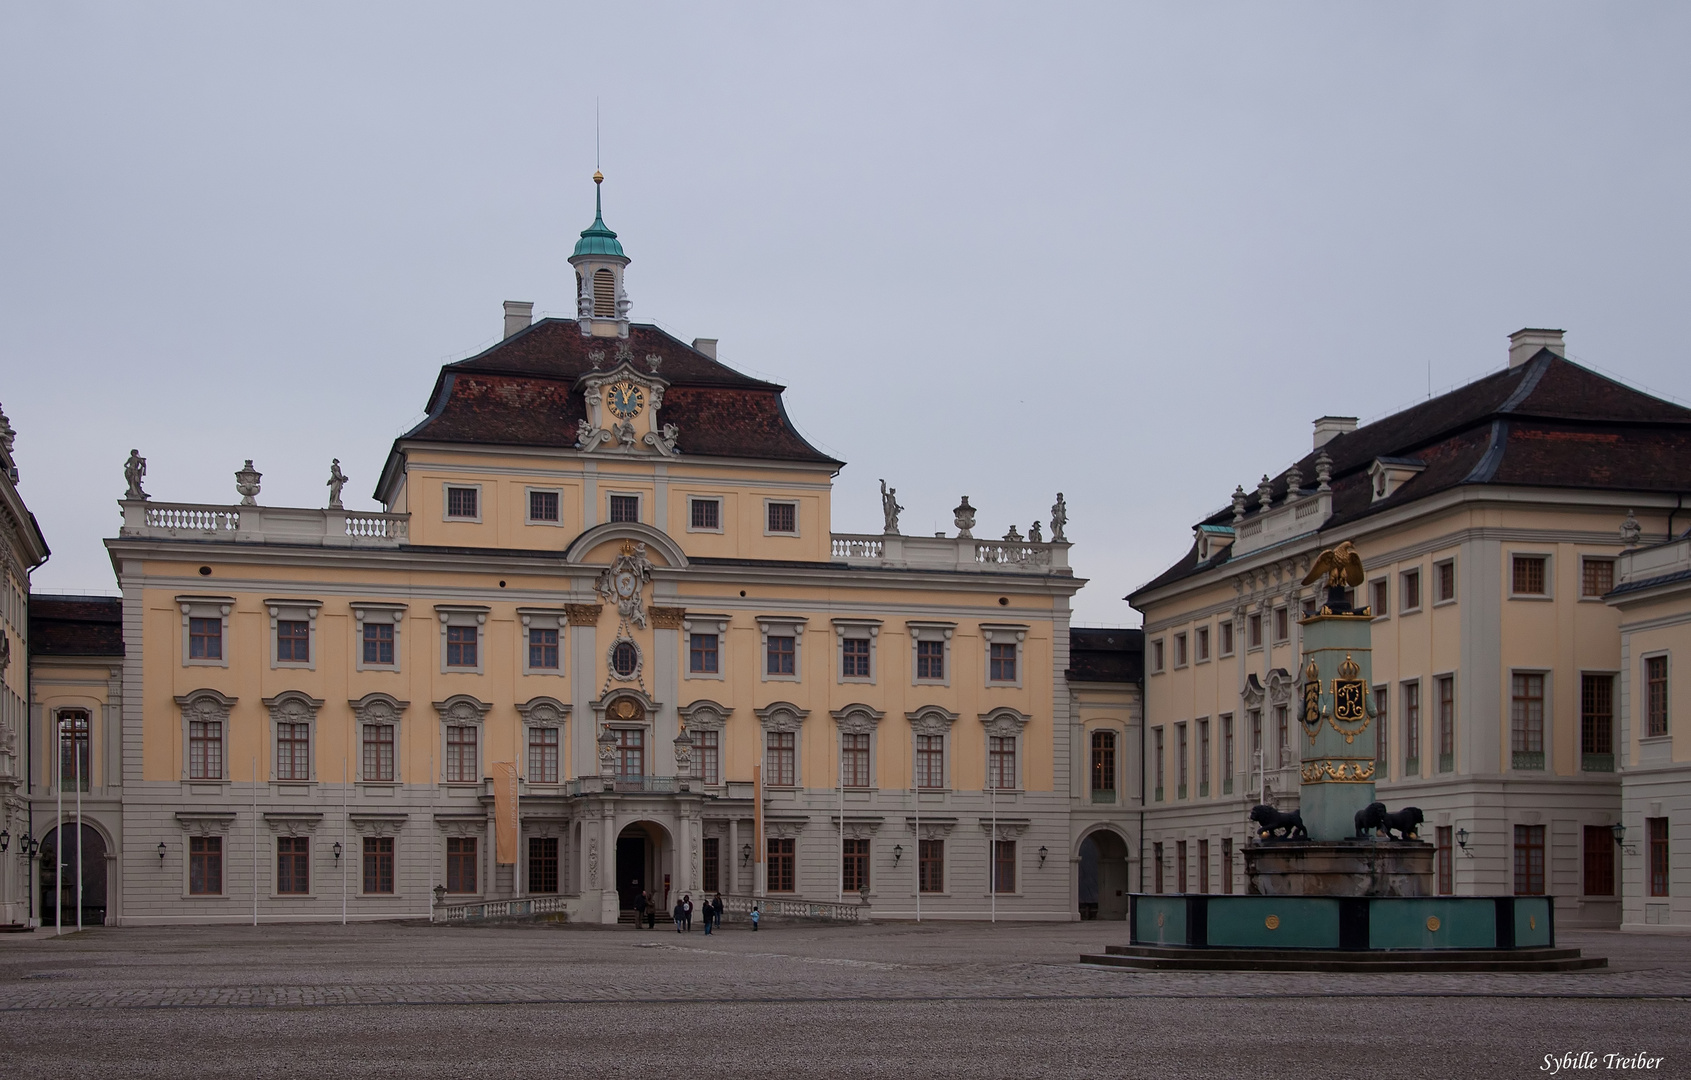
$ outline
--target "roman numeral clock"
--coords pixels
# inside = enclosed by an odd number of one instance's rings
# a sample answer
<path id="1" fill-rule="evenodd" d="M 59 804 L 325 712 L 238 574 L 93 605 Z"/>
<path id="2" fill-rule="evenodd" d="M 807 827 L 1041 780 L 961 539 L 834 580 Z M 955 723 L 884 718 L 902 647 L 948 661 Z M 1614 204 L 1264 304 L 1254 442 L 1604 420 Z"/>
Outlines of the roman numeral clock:
<path id="1" fill-rule="evenodd" d="M 675 424 L 659 423 L 658 415 L 668 383 L 657 375 L 661 357 L 647 356 L 649 374 L 635 370 L 631 351 L 623 350 L 617 355 L 617 364 L 609 370 L 602 370 L 604 354 L 596 351 L 589 355 L 595 369 L 580 380 L 587 416 L 578 422 L 576 448 L 584 452 L 635 454 L 655 453 L 666 458 L 676 456 L 679 431 Z"/>

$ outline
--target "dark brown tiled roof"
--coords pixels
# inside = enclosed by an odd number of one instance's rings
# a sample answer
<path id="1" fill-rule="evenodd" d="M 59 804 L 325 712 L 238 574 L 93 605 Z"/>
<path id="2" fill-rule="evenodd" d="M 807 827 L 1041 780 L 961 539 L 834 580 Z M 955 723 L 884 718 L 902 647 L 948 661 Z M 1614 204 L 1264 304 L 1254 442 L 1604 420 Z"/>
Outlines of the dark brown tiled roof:
<path id="1" fill-rule="evenodd" d="M 584 336 L 574 320 L 548 319 L 535 324 L 475 357 L 444 367 L 430 399 L 427 418 L 401 440 L 566 447 L 575 446 L 578 422 L 586 417 L 582 395 L 573 391 L 576 380 L 594 370 L 589 353 L 602 352 L 604 369 L 616 366 L 618 350 L 626 344 L 637 370 L 648 371 L 647 356 L 662 357 L 657 374 L 669 383 L 659 417 L 679 427 L 678 449 L 684 454 L 843 464 L 813 448 L 790 423 L 781 400 L 782 386 L 742 375 L 653 326 L 635 323 L 626 342 Z"/>
<path id="2" fill-rule="evenodd" d="M 1329 530 L 1466 483 L 1651 492 L 1681 492 L 1691 488 L 1691 410 L 1633 389 L 1543 349 L 1528 363 L 1494 374 L 1330 440 L 1324 448 L 1332 460 L 1333 513 L 1322 529 Z M 1367 470 L 1377 458 L 1413 459 L 1426 466 L 1385 499 L 1373 503 Z M 1196 542 L 1181 559 L 1127 599 L 1226 563 L 1230 548 L 1199 565 Z M 1306 493 L 1315 484 L 1317 449 L 1297 462 Z M 1272 497 L 1277 503 L 1287 492 L 1287 471 L 1272 480 Z M 1230 507 L 1206 519 L 1204 524 L 1231 525 Z M 1257 512 L 1261 502 L 1253 489 L 1246 498 L 1247 516 Z"/>
<path id="3" fill-rule="evenodd" d="M 1070 629 L 1070 660 L 1066 675 L 1069 682 L 1140 683 L 1143 675 L 1144 636 L 1141 629 Z"/>
<path id="4" fill-rule="evenodd" d="M 29 648 L 32 655 L 47 656 L 123 656 L 121 599 L 116 597 L 90 597 L 30 594 Z"/>

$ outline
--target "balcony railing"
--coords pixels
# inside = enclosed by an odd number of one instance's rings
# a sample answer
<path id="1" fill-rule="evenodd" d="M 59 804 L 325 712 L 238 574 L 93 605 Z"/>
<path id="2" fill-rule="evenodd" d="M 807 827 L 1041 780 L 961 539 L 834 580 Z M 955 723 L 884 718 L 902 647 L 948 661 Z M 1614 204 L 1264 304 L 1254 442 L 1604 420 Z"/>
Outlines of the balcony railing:
<path id="1" fill-rule="evenodd" d="M 677 790 L 677 778 L 672 776 L 649 776 L 620 776 L 608 778 L 593 776 L 576 778 L 565 783 L 564 792 L 568 797 L 611 791 L 619 793 L 630 793 L 671 794 Z"/>
<path id="2" fill-rule="evenodd" d="M 1611 753 L 1583 753 L 1581 765 L 1582 771 L 1591 772 L 1615 772 L 1615 756 Z"/>
<path id="3" fill-rule="evenodd" d="M 197 504 L 130 500 L 122 501 L 124 521 L 119 535 L 126 538 L 318 545 L 329 547 L 398 547 L 408 540 L 409 515 L 345 510 L 261 506 Z"/>
<path id="4" fill-rule="evenodd" d="M 987 573 L 1072 574 L 1067 561 L 1068 543 L 1009 541 L 939 536 L 932 537 L 862 534 L 832 534 L 830 548 L 832 560 L 857 566 L 964 571 Z"/>
<path id="5" fill-rule="evenodd" d="M 1545 766 L 1545 752 L 1513 751 L 1512 756 L 1512 768 L 1518 770 L 1544 771 Z"/>
<path id="6" fill-rule="evenodd" d="M 476 921 L 495 918 L 517 918 L 567 910 L 570 901 L 577 898 L 560 895 L 543 895 L 496 901 L 484 901 L 452 904 L 448 903 L 439 904 L 431 912 L 431 922 Z"/>
<path id="7" fill-rule="evenodd" d="M 1116 792 L 1112 789 L 1105 790 L 1095 789 L 1091 791 L 1091 802 L 1096 803 L 1116 803 Z"/>
<path id="8" fill-rule="evenodd" d="M 737 895 L 726 895 L 722 898 L 725 915 L 732 921 L 746 921 L 753 906 L 757 906 L 762 916 L 776 916 L 806 918 L 833 921 L 865 923 L 870 921 L 871 910 L 867 902 L 834 902 Z"/>

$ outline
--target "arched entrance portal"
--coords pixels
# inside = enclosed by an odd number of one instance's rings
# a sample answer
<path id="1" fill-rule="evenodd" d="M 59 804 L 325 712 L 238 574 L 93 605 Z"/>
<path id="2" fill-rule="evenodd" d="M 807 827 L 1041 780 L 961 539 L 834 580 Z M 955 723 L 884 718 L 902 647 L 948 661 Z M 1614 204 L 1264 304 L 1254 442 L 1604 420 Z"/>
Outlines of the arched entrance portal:
<path id="1" fill-rule="evenodd" d="M 57 827 L 48 831 L 42 843 L 39 862 L 40 877 L 38 917 L 42 926 L 56 925 L 60 904 L 59 889 L 63 888 L 63 918 L 66 925 L 76 925 L 78 904 L 82 909 L 81 922 L 84 927 L 104 925 L 107 902 L 107 846 L 101 834 L 92 826 L 85 824 L 81 828 L 81 881 L 77 880 L 77 830 L 73 824 L 64 834 L 66 843 L 62 859 L 58 857 L 60 831 Z M 57 863 L 63 863 L 62 869 L 55 873 Z"/>
<path id="2" fill-rule="evenodd" d="M 1079 909 L 1081 919 L 1103 919 L 1120 920 L 1127 918 L 1128 900 L 1128 854 L 1125 842 L 1119 835 L 1106 829 L 1099 829 L 1087 835 L 1080 844 L 1079 883 Z"/>
<path id="3" fill-rule="evenodd" d="M 633 911 L 636 897 L 644 890 L 650 896 L 649 902 L 658 908 L 660 917 L 672 903 L 668 862 L 669 834 L 662 826 L 650 821 L 639 821 L 626 826 L 618 835 L 616 846 L 616 883 L 619 911 Z"/>

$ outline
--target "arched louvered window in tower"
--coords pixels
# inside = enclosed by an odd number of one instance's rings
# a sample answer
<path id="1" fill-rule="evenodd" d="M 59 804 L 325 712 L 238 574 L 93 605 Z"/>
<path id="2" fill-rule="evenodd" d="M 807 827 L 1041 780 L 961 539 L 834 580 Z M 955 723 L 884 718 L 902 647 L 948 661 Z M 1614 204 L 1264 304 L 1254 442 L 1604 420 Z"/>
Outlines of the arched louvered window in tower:
<path id="1" fill-rule="evenodd" d="M 600 268 L 593 273 L 594 317 L 611 318 L 616 317 L 615 285 L 613 272 L 607 268 Z"/>

